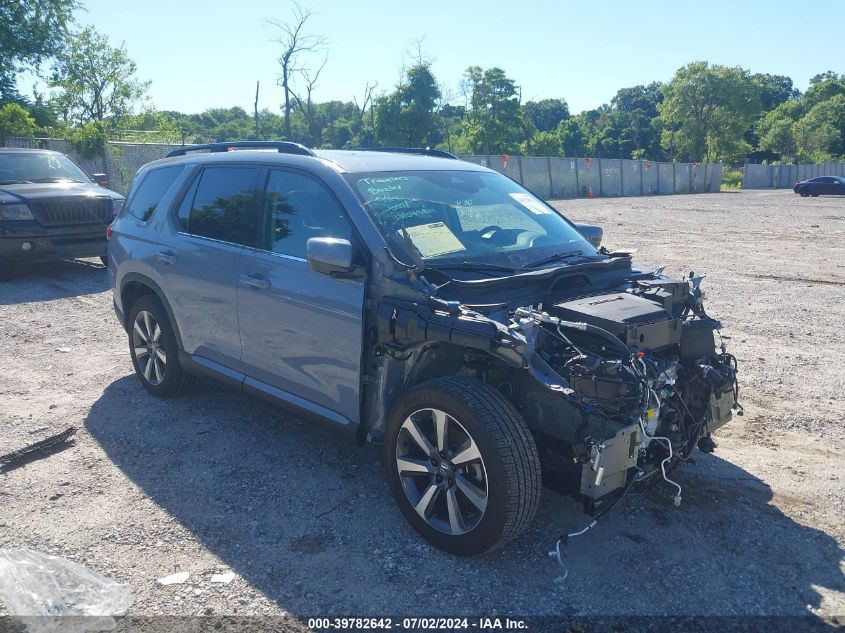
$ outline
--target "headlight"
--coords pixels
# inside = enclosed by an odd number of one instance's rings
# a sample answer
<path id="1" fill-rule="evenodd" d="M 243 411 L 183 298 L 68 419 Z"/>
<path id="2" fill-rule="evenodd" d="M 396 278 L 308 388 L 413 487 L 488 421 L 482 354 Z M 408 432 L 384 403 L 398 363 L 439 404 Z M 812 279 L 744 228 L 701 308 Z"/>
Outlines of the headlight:
<path id="1" fill-rule="evenodd" d="M 113 217 L 116 217 L 121 211 L 125 201 L 124 199 L 113 199 L 112 201 Z"/>
<path id="2" fill-rule="evenodd" d="M 6 205 L 0 205 L 0 220 L 33 220 L 34 218 L 27 205 L 23 204 L 8 204 Z"/>

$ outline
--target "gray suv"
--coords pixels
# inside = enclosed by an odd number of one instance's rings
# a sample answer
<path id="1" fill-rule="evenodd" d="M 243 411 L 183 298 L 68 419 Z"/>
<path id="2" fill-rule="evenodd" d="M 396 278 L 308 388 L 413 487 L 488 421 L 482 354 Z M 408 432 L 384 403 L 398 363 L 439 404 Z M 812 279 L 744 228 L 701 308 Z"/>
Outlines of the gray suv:
<path id="1" fill-rule="evenodd" d="M 602 513 L 632 488 L 652 478 L 664 479 L 679 504 L 681 489 L 668 472 L 696 449 L 713 451 L 711 432 L 728 421 L 737 405 L 736 361 L 713 336 L 721 325 L 704 312 L 699 278 L 678 279 L 634 267 L 630 252 L 599 249 L 600 228 L 572 224 L 556 210 L 504 175 L 436 150 L 311 150 L 293 143 L 245 142 L 183 148 L 140 169 L 111 233 L 109 274 L 117 315 L 128 334 L 131 357 L 141 385 L 153 395 L 167 398 L 183 391 L 197 374 L 208 374 L 238 389 L 286 406 L 356 443 L 382 442 L 391 491 L 410 524 L 433 545 L 456 554 L 476 554 L 504 544 L 524 530 L 538 509 L 541 481 L 571 487 L 591 514 Z"/>

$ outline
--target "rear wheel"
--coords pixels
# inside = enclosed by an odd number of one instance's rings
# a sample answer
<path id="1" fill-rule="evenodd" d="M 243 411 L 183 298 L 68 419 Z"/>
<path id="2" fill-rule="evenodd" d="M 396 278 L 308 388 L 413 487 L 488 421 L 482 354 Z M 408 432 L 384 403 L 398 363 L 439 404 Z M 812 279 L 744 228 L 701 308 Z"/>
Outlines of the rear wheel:
<path id="1" fill-rule="evenodd" d="M 178 359 L 178 346 L 174 332 L 164 308 L 156 296 L 146 295 L 136 301 L 131 308 L 129 318 L 130 330 L 128 335 L 131 355 L 136 374 L 144 388 L 152 394 L 159 397 L 171 397 L 183 392 L 191 385 L 193 377 L 182 369 Z"/>
<path id="2" fill-rule="evenodd" d="M 819 197 L 820 194 L 814 193 L 810 195 L 812 195 L 812 197 Z"/>
<path id="3" fill-rule="evenodd" d="M 385 441 L 386 462 L 391 491 L 406 518 L 423 537 L 437 547 L 453 554 L 474 555 L 499 547 L 516 537 L 529 523 L 536 512 L 540 497 L 540 464 L 533 438 L 519 413 L 500 392 L 481 382 L 466 378 L 450 377 L 429 381 L 407 392 L 395 408 L 389 421 Z"/>

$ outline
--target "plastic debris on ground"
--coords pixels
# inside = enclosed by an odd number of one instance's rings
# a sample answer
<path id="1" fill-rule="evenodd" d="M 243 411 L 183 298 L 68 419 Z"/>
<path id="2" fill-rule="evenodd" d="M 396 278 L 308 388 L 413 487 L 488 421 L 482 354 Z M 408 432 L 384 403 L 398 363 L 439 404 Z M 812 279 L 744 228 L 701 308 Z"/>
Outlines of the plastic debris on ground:
<path id="1" fill-rule="evenodd" d="M 235 576 L 234 572 L 229 571 L 229 572 L 219 574 L 215 574 L 211 576 L 210 581 L 212 583 L 221 583 L 228 584 L 234 580 Z"/>
<path id="2" fill-rule="evenodd" d="M 167 585 L 184 584 L 189 578 L 189 572 L 177 572 L 164 577 L 158 579 L 157 582 L 162 585 Z"/>
<path id="3" fill-rule="evenodd" d="M 11 615 L 26 625 L 28 631 L 42 633 L 65 631 L 83 632 L 113 629 L 116 625 L 112 616 L 123 614 L 132 600 L 128 587 L 70 560 L 25 549 L 0 549 L 0 598 Z"/>

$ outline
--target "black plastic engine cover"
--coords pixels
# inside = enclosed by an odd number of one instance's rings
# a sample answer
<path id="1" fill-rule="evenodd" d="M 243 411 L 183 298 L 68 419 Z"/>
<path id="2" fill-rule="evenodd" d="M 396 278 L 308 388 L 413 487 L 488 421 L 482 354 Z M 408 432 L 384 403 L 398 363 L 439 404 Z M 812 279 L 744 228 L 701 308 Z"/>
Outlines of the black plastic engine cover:
<path id="1" fill-rule="evenodd" d="M 629 328 L 641 326 L 668 320 L 671 318 L 662 307 L 654 302 L 626 293 L 615 293 L 604 295 L 580 298 L 555 305 L 556 314 L 559 318 L 570 321 L 585 322 L 602 328 L 624 339 Z"/>
<path id="2" fill-rule="evenodd" d="M 653 301 L 623 292 L 575 299 L 555 305 L 556 316 L 564 320 L 587 323 L 602 328 L 617 336 L 628 345 L 642 349 L 656 349 L 679 343 L 681 334 L 681 321 L 672 318 L 663 307 Z"/>

